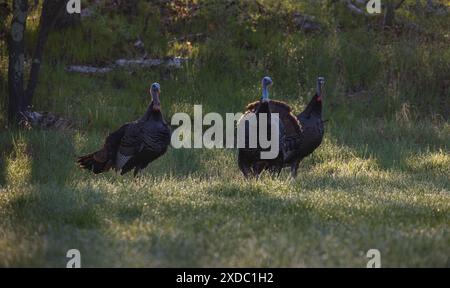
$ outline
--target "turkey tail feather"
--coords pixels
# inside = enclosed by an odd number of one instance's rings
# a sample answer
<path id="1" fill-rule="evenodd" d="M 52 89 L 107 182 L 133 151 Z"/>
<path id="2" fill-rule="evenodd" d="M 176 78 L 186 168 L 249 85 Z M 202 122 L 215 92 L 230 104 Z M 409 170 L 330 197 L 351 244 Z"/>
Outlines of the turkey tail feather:
<path id="1" fill-rule="evenodd" d="M 111 166 L 104 162 L 99 162 L 101 161 L 96 160 L 96 154 L 101 151 L 82 156 L 77 159 L 77 162 L 81 168 L 92 171 L 95 174 L 97 174 L 108 171 Z"/>

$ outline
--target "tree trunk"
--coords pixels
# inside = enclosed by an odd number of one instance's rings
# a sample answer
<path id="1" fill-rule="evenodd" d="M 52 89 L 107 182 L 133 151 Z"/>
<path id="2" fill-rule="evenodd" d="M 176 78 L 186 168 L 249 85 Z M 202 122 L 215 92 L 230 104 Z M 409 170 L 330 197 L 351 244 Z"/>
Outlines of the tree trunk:
<path id="1" fill-rule="evenodd" d="M 391 27 L 393 26 L 395 19 L 395 7 L 393 1 L 389 1 L 386 3 L 385 10 L 384 19 L 383 24 L 384 28 Z"/>
<path id="2" fill-rule="evenodd" d="M 25 58 L 24 53 L 24 31 L 25 33 L 28 5 L 28 0 L 13 0 L 13 16 L 11 24 L 11 34 L 9 35 L 8 44 L 9 57 L 8 74 L 9 100 L 8 107 L 8 119 L 11 124 L 18 123 L 21 112 L 25 110 L 24 88 L 24 62 Z"/>
<path id="3" fill-rule="evenodd" d="M 387 1 L 386 6 L 386 11 L 384 17 L 384 21 L 383 25 L 385 28 L 388 27 L 392 27 L 395 23 L 395 10 L 399 9 L 405 1 L 406 0 L 400 0 L 396 5 L 394 0 L 389 0 L 391 1 Z"/>
<path id="4" fill-rule="evenodd" d="M 38 82 L 38 79 L 44 48 L 48 38 L 48 35 L 58 17 L 57 16 L 60 12 L 64 8 L 66 4 L 66 0 L 60 0 L 56 1 L 52 0 L 45 0 L 43 4 L 40 20 L 39 27 L 38 37 L 36 45 L 34 50 L 32 64 L 28 83 L 26 93 L 25 103 L 25 107 L 31 106 L 32 102 L 33 95 Z"/>

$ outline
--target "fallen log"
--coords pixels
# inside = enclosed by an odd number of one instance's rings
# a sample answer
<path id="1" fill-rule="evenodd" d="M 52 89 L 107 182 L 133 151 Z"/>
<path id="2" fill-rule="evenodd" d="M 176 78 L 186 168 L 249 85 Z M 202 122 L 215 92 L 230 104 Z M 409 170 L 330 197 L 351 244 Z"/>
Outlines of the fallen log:
<path id="1" fill-rule="evenodd" d="M 86 66 L 82 65 L 78 66 L 76 65 L 72 65 L 67 67 L 64 69 L 68 72 L 73 72 L 87 74 L 101 74 L 111 72 L 113 69 L 110 67 L 102 67 Z"/>
<path id="2" fill-rule="evenodd" d="M 66 67 L 65 70 L 68 72 L 80 73 L 85 74 L 101 74 L 108 73 L 118 68 L 145 68 L 161 66 L 162 65 L 166 67 L 173 68 L 181 68 L 182 64 L 188 60 L 188 58 L 174 57 L 163 60 L 164 59 L 149 59 L 145 58 L 137 59 L 119 59 L 115 61 L 113 65 L 103 67 L 99 67 L 82 65 L 71 65 Z"/>
<path id="3" fill-rule="evenodd" d="M 62 117 L 54 113 L 49 112 L 26 111 L 21 113 L 21 119 L 19 125 L 27 129 L 38 128 L 52 129 L 61 130 L 68 130 L 74 128 L 75 124 L 74 122 L 68 119 Z"/>

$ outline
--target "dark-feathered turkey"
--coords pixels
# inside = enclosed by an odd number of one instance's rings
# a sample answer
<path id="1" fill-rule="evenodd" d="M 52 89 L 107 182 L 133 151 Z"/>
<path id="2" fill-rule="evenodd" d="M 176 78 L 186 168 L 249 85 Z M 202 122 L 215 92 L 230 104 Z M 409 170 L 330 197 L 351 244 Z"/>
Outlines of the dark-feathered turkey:
<path id="1" fill-rule="evenodd" d="M 96 174 L 108 171 L 113 168 L 122 175 L 133 169 L 135 177 L 138 172 L 146 167 L 153 161 L 165 153 L 170 143 L 171 128 L 165 121 L 161 112 L 160 95 L 160 85 L 157 83 L 152 83 L 150 91 L 152 101 L 144 115 L 139 119 L 133 122 L 125 124 L 106 138 L 103 148 L 93 153 L 79 157 L 77 161 L 80 167 L 91 171 Z"/>
<path id="2" fill-rule="evenodd" d="M 283 167 L 283 158 L 284 158 L 282 149 L 284 133 L 284 128 L 281 120 L 278 125 L 278 139 L 279 149 L 276 158 L 272 159 L 262 159 L 261 152 L 266 152 L 270 150 L 270 148 L 262 148 L 259 141 L 260 119 L 264 113 L 266 116 L 266 123 L 268 139 L 270 142 L 271 128 L 273 130 L 271 118 L 275 110 L 273 101 L 269 100 L 268 88 L 273 84 L 271 77 L 264 77 L 262 81 L 262 96 L 259 100 L 246 106 L 246 111 L 239 121 L 238 127 L 245 125 L 245 132 L 244 147 L 238 147 L 238 164 L 241 171 L 246 178 L 253 176 L 258 177 L 262 171 L 267 169 L 274 174 L 278 174 Z M 252 147 L 250 139 L 250 131 L 254 131 L 253 136 L 256 136 L 256 147 Z M 257 120 L 252 124 L 251 119 L 253 117 Z"/>
<path id="3" fill-rule="evenodd" d="M 291 174 L 294 179 L 297 175 L 297 171 L 301 160 L 312 153 L 321 144 L 324 133 L 324 122 L 322 119 L 322 111 L 323 89 L 325 81 L 323 77 L 318 77 L 316 93 L 311 100 L 302 113 L 297 116 L 293 115 L 290 108 L 286 103 L 277 101 L 277 102 L 282 104 L 276 104 L 272 99 L 270 102 L 272 109 L 272 113 L 277 112 L 284 125 L 285 134 L 283 139 L 284 167 L 291 167 Z M 278 109 L 274 109 L 276 106 Z"/>
<path id="4" fill-rule="evenodd" d="M 291 167 L 291 174 L 294 179 L 296 177 L 299 164 L 302 159 L 313 153 L 316 148 L 320 146 L 324 135 L 324 122 L 322 118 L 323 87 L 326 80 L 322 77 L 318 77 L 317 82 L 316 93 L 303 111 L 297 117 L 298 120 L 302 128 L 302 140 L 291 148 L 292 151 L 287 159 L 285 159 L 285 163 Z"/>

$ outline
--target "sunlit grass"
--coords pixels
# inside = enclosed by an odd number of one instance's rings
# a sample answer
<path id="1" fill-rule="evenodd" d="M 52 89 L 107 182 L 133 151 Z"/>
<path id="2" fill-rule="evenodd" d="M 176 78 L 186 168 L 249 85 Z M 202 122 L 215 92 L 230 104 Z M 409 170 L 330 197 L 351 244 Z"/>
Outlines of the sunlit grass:
<path id="1" fill-rule="evenodd" d="M 337 266 L 365 267 L 365 252 L 374 247 L 382 251 L 383 267 L 444 266 L 448 264 L 448 225 L 450 218 L 450 184 L 448 176 L 448 156 L 445 139 L 431 138 L 439 148 L 435 149 L 426 142 L 412 148 L 403 143 L 396 162 L 389 161 L 393 149 L 388 146 L 389 140 L 381 140 L 380 146 L 373 146 L 364 140 L 377 135 L 378 122 L 365 125 L 365 136 L 348 141 L 344 132 L 328 131 L 325 141 L 315 154 L 302 162 L 298 178 L 293 182 L 286 171 L 277 179 L 265 175 L 259 180 L 244 181 L 237 167 L 235 150 L 170 150 L 164 157 L 156 161 L 137 180 L 129 176 L 121 177 L 112 173 L 95 176 L 78 169 L 73 161 L 75 156 L 94 149 L 101 144 L 104 134 L 75 132 L 64 136 L 55 131 L 31 131 L 24 137 L 2 134 L 2 144 L 20 138 L 33 150 L 32 158 L 28 158 L 27 182 L 16 185 L 16 180 L 7 177 L 0 191 L 1 230 L 5 235 L 1 240 L 0 266 L 48 266 L 65 267 L 65 251 L 75 247 L 82 252 L 84 266 L 152 267 L 157 266 L 247 266 L 308 267 Z M 15 144 L 8 155 L 15 155 L 15 150 L 23 151 L 23 145 Z M 404 130 L 405 139 L 414 136 L 414 130 Z M 356 126 L 346 126 L 355 133 L 361 133 Z M 377 149 L 391 152 L 386 154 L 376 153 Z M 383 128 L 394 124 L 384 123 Z"/>
<path id="2" fill-rule="evenodd" d="M 450 176 L 450 155 L 449 151 L 445 152 L 444 150 L 438 150 L 440 151 L 426 153 L 409 157 L 406 161 L 406 163 L 411 170 L 416 172 L 425 171 L 433 171 L 438 173 L 442 173 L 444 175 Z"/>
<path id="3" fill-rule="evenodd" d="M 19 136 L 18 138 L 13 139 L 12 148 L 12 153 L 6 157 L 5 161 L 6 177 L 6 182 L 11 185 L 15 185 L 20 186 L 30 181 L 31 175 L 31 164 L 32 158 L 30 154 L 31 153 L 30 148 L 23 137 Z"/>

